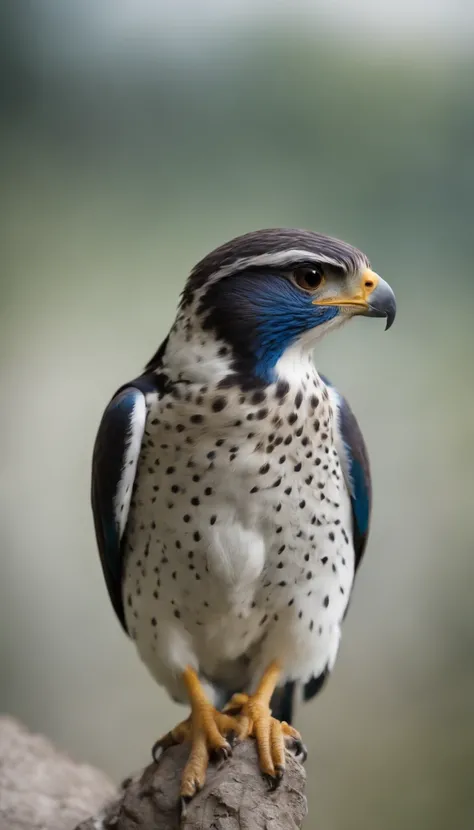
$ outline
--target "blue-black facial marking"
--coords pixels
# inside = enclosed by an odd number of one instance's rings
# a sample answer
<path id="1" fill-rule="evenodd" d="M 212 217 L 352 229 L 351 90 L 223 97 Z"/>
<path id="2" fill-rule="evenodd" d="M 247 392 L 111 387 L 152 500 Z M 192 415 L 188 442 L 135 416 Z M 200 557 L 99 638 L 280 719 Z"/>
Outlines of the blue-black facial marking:
<path id="1" fill-rule="evenodd" d="M 285 351 L 305 332 L 334 318 L 339 312 L 337 307 L 319 307 L 312 304 L 312 296 L 301 291 L 282 275 L 268 272 L 244 272 L 221 280 L 210 287 L 202 299 L 199 311 L 204 315 L 203 328 L 215 330 L 218 336 L 229 343 L 233 351 L 235 371 L 244 374 L 252 373 L 266 383 L 271 383 L 274 379 L 276 364 Z"/>

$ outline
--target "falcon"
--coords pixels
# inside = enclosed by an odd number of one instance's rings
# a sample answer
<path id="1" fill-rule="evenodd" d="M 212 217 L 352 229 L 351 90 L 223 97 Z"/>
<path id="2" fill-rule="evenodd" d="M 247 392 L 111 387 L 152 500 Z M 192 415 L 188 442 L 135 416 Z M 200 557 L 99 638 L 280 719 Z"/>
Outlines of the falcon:
<path id="1" fill-rule="evenodd" d="M 167 337 L 139 376 L 118 389 L 102 416 L 94 448 L 92 471 L 92 507 L 102 568 L 113 608 L 150 672 L 174 700 L 190 704 L 191 715 L 155 744 L 155 757 L 169 745 L 189 740 L 190 752 L 180 785 L 183 806 L 203 786 L 210 757 L 229 757 L 233 740 L 256 739 L 261 771 L 273 787 L 280 781 L 285 769 L 285 747 L 304 756 L 302 739 L 290 722 L 295 695 L 307 700 L 317 693 L 335 664 L 343 621 L 367 541 L 371 508 L 371 483 L 367 453 L 357 421 L 344 398 L 315 367 L 312 354 L 320 339 L 356 316 L 384 318 L 388 329 L 396 315 L 394 291 L 372 270 L 365 254 L 348 244 L 310 231 L 278 228 L 247 233 L 216 249 L 194 267 L 184 288 L 175 320 Z"/>

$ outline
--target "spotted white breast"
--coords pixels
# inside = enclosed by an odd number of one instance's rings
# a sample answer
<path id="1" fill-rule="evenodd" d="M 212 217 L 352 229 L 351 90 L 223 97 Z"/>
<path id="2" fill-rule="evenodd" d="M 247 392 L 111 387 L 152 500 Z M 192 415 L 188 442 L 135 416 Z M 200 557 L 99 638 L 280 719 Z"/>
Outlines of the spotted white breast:
<path id="1" fill-rule="evenodd" d="M 245 392 L 233 385 L 176 383 L 160 398 L 149 394 L 147 419 L 129 517 L 123 594 L 127 625 L 141 655 L 156 679 L 177 699 L 183 698 L 180 675 L 186 665 L 195 667 L 212 688 L 239 689 L 252 688 L 271 659 L 278 659 L 285 669 L 283 679 L 296 677 L 302 681 L 331 667 L 337 654 L 341 623 L 352 587 L 354 560 L 351 530 L 351 506 L 337 447 L 337 426 L 329 393 L 309 360 L 302 374 L 291 380 L 282 379 L 263 390 Z"/>

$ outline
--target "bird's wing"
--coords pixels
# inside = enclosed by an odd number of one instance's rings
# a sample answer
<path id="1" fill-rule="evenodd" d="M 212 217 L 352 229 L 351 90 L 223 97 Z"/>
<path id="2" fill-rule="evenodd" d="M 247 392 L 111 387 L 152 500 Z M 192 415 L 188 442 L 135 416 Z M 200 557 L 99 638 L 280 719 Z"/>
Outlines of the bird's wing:
<path id="1" fill-rule="evenodd" d="M 372 499 L 372 491 L 369 459 L 367 449 L 358 423 L 346 399 L 324 378 L 336 413 L 336 432 L 335 436 L 336 444 L 346 485 L 350 495 L 352 510 L 352 527 L 355 558 L 355 572 L 360 565 L 365 551 L 369 533 Z"/>
<path id="2" fill-rule="evenodd" d="M 372 492 L 369 460 L 366 446 L 357 421 L 349 405 L 345 399 L 330 383 L 326 377 L 322 378 L 327 387 L 336 415 L 336 424 L 335 439 L 344 478 L 350 496 L 352 508 L 352 531 L 355 560 L 354 567 L 356 572 L 363 557 L 368 539 L 372 499 Z M 304 686 L 303 697 L 306 702 L 317 694 L 323 686 L 329 672 L 327 668 L 319 677 L 312 677 Z"/>
<path id="3" fill-rule="evenodd" d="M 112 605 L 124 629 L 126 630 L 122 593 L 122 582 L 124 541 L 135 478 L 146 423 L 147 411 L 146 395 L 150 391 L 156 391 L 156 376 L 144 375 L 119 389 L 105 410 L 98 431 L 93 452 L 91 498 L 97 543 L 104 575 Z"/>

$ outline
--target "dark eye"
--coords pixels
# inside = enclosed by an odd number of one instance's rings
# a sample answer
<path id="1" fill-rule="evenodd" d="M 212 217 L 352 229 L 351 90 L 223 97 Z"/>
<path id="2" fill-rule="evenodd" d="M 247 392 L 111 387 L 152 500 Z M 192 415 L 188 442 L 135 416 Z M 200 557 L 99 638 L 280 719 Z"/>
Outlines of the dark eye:
<path id="1" fill-rule="evenodd" d="M 296 268 L 293 274 L 294 279 L 297 285 L 301 288 L 308 291 L 314 291 L 321 285 L 324 279 L 324 276 L 320 268 L 316 266 L 301 266 L 303 267 Z"/>

